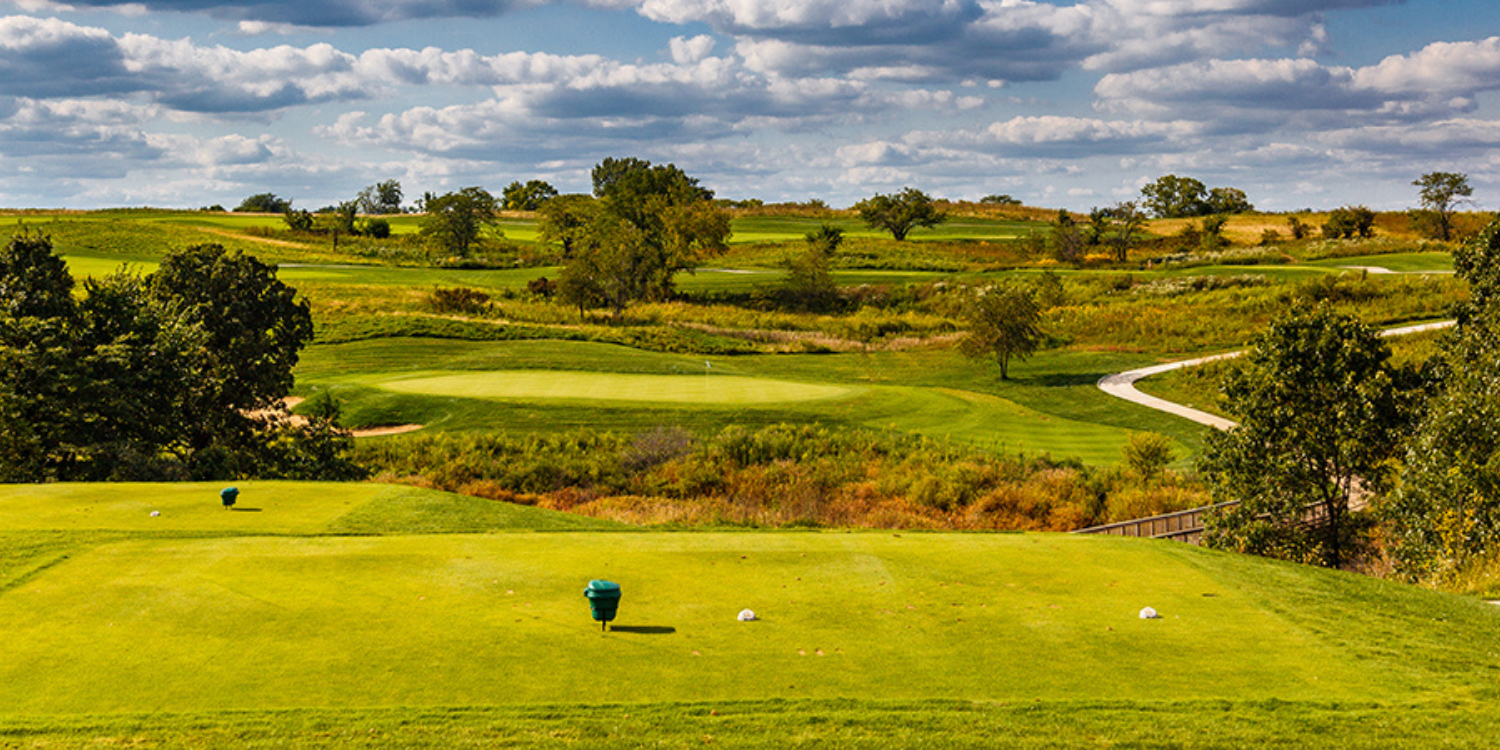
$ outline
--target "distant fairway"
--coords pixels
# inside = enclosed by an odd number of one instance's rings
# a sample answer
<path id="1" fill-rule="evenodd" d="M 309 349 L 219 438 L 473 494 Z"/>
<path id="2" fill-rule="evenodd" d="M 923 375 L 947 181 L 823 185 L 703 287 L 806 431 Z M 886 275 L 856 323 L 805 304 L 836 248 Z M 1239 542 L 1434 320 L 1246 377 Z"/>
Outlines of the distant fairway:
<path id="1" fill-rule="evenodd" d="M 438 374 L 380 382 L 378 387 L 400 393 L 486 399 L 572 399 L 680 404 L 710 404 L 749 405 L 815 401 L 845 397 L 857 392 L 858 388 L 734 376 L 700 375 L 675 376 L 529 370 L 523 371 L 473 372 Z"/>

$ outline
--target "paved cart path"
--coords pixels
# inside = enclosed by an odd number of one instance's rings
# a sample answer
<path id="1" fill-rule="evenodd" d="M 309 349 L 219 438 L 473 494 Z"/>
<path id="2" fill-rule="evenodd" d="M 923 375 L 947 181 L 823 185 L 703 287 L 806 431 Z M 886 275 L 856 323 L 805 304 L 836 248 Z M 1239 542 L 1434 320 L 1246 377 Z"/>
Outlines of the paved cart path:
<path id="1" fill-rule="evenodd" d="M 1234 421 L 1180 404 L 1143 393 L 1135 388 L 1136 381 L 1146 377 L 1178 369 L 1241 356 L 1244 350 L 1152 366 L 1109 375 L 1100 379 L 1097 384 L 1100 389 L 1113 396 L 1154 409 L 1176 415 L 1216 429 L 1225 430 L 1236 425 Z M 1454 325 L 1453 320 L 1407 326 L 1381 331 L 1382 336 L 1390 337 L 1443 329 Z"/>

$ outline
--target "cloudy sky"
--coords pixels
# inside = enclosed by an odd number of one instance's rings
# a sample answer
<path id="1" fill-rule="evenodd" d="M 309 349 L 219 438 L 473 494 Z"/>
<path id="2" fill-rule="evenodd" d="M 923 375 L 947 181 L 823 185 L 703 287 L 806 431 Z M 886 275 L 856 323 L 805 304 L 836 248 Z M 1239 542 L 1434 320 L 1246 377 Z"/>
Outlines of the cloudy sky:
<path id="1" fill-rule="evenodd" d="M 310 209 L 348 198 L 375 180 L 399 178 L 409 198 L 478 184 L 497 192 L 512 180 L 546 179 L 565 192 L 587 190 L 589 168 L 607 155 L 674 162 L 725 197 L 773 201 L 821 198 L 836 206 L 909 185 L 952 199 L 1007 192 L 1034 205 L 1083 209 L 1133 198 L 1145 182 L 1169 172 L 1242 188 L 1261 209 L 1291 209 L 1357 203 L 1396 210 L 1416 203 L 1411 180 L 1430 170 L 1470 174 L 1480 209 L 1500 206 L 1500 5 L 1491 0 L 398 0 L 79 0 L 0 0 L 0 207 L 203 206 L 269 190 Z"/>

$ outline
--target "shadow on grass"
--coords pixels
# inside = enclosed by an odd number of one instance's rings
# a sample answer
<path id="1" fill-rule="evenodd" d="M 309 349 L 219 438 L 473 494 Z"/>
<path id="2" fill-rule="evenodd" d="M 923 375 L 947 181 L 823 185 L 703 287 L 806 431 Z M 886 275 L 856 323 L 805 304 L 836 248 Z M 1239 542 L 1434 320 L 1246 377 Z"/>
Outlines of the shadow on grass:
<path id="1" fill-rule="evenodd" d="M 1032 385 L 1046 387 L 1059 387 L 1093 385 L 1101 378 L 1110 373 L 1048 373 L 1025 377 L 1013 377 L 1010 382 L 1026 385 Z"/>
<path id="2" fill-rule="evenodd" d="M 229 510 L 236 512 L 260 512 L 263 510 L 259 508 L 243 507 L 234 507 Z"/>
<path id="3" fill-rule="evenodd" d="M 672 634 L 676 632 L 675 627 L 657 626 L 612 626 L 608 629 L 612 632 L 654 635 Z"/>

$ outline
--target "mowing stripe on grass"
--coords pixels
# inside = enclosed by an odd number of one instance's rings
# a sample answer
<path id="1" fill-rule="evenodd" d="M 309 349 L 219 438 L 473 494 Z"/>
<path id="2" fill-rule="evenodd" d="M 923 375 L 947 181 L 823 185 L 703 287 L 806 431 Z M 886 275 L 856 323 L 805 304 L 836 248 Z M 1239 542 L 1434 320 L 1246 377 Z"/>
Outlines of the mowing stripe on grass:
<path id="1" fill-rule="evenodd" d="M 1356 614 L 1328 610 L 1330 629 L 1313 630 L 1257 586 L 1221 580 L 1220 566 L 1265 569 L 1269 564 L 1145 542 L 1055 535 L 859 534 L 828 533 L 518 534 L 374 537 L 256 537 L 112 542 L 75 556 L 0 596 L 0 704 L 13 713 L 37 713 L 810 698 L 1031 700 L 1042 699 L 1170 700 L 1175 699 L 1389 700 L 1457 695 L 1473 676 L 1394 669 L 1404 651 L 1360 646 Z M 591 619 L 581 590 L 592 577 L 618 581 L 624 589 L 617 631 L 604 634 Z M 1280 590 L 1324 585 L 1325 572 L 1290 568 Z M 1480 672 L 1500 665 L 1486 636 L 1471 660 Z M 1136 612 L 1148 604 L 1163 613 L 1163 620 L 1140 620 Z M 738 622 L 735 614 L 748 606 L 762 617 L 758 622 Z M 1382 596 L 1399 598 L 1409 591 L 1391 586 Z M 1444 610 L 1450 620 L 1476 617 Z"/>
<path id="2" fill-rule="evenodd" d="M 663 403 L 751 405 L 826 400 L 850 396 L 858 392 L 858 388 L 734 376 L 716 376 L 705 367 L 705 374 L 674 376 L 534 370 L 520 371 L 437 373 L 377 382 L 378 387 L 399 393 L 486 399 L 566 399 Z"/>

